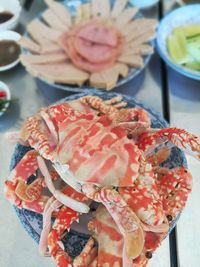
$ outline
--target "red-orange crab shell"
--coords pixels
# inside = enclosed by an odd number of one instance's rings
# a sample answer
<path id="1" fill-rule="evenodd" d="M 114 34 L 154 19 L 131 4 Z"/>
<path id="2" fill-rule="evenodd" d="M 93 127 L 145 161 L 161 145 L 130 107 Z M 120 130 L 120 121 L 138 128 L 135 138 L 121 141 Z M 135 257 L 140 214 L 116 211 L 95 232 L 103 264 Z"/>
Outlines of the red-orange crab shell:
<path id="1" fill-rule="evenodd" d="M 44 158 L 49 159 L 54 162 L 58 162 L 62 164 L 69 164 L 70 169 L 76 178 L 83 182 L 93 182 L 102 185 L 125 186 L 130 186 L 138 176 L 140 171 L 141 152 L 135 144 L 133 140 L 129 140 L 125 129 L 112 123 L 111 119 L 105 115 L 99 117 L 93 112 L 86 112 L 89 110 L 84 103 L 80 104 L 84 107 L 84 112 L 80 112 L 72 108 L 71 103 L 62 103 L 42 110 L 35 116 L 28 118 L 24 125 L 21 137 L 24 137 L 23 133 L 28 131 L 24 141 L 28 140 L 29 144 L 37 150 Z"/>

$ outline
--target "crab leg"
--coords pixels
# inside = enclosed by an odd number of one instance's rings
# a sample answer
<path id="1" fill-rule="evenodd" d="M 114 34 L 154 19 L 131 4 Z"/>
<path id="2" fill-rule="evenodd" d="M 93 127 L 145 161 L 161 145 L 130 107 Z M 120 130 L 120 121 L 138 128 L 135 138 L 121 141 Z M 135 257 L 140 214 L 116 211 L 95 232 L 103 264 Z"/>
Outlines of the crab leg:
<path id="1" fill-rule="evenodd" d="M 185 207 L 188 196 L 192 189 L 192 177 L 190 173 L 184 166 L 181 166 L 176 168 L 170 169 L 158 167 L 158 168 L 154 170 L 156 171 L 158 175 L 157 184 L 158 182 L 159 193 L 161 196 L 163 204 L 163 208 L 166 215 L 169 220 L 173 220 L 181 211 L 184 207 Z"/>
<path id="2" fill-rule="evenodd" d="M 198 137 L 194 135 L 189 133 L 185 130 L 184 129 L 172 128 L 166 128 L 164 129 L 158 129 L 150 132 L 144 133 L 139 137 L 138 144 L 139 148 L 145 151 L 146 155 L 147 155 L 153 151 L 157 145 L 158 146 L 166 142 L 170 142 L 182 150 L 198 159 L 200 159 L 200 141 Z"/>
<path id="3" fill-rule="evenodd" d="M 48 237 L 51 227 L 51 219 L 53 211 L 61 207 L 63 204 L 59 202 L 60 201 L 54 199 L 54 197 L 51 197 L 46 204 L 45 207 L 43 214 L 43 228 L 40 236 L 39 247 L 39 252 L 44 256 L 49 256 L 49 253 L 47 252 L 48 242 Z"/>
<path id="4" fill-rule="evenodd" d="M 124 237 L 125 246 L 127 257 L 133 259 L 138 257 L 143 249 L 144 243 L 144 237 L 143 230 L 140 224 L 140 221 L 133 211 L 128 207 L 126 202 L 122 198 L 115 190 L 108 188 L 103 188 L 99 191 L 92 185 L 87 184 L 82 186 L 83 192 L 89 197 L 93 199 L 98 202 L 101 202 L 107 209 L 113 218 L 117 225 L 120 231 Z"/>
<path id="5" fill-rule="evenodd" d="M 97 247 L 94 247 L 94 243 L 95 243 L 93 238 L 90 238 L 86 244 L 84 248 L 80 254 L 74 259 L 73 264 L 74 267 L 85 266 L 91 266 L 88 264 L 91 264 L 97 256 Z"/>
<path id="6" fill-rule="evenodd" d="M 115 97 L 113 101 L 112 99 L 108 101 L 104 101 L 100 98 L 95 96 L 86 96 L 80 99 L 80 101 L 87 104 L 91 105 L 93 108 L 97 110 L 103 114 L 105 114 L 111 119 L 114 124 L 116 124 L 120 123 L 120 125 L 126 127 L 128 121 L 129 122 L 128 126 L 134 129 L 135 124 L 133 123 L 139 121 L 144 123 L 145 127 L 146 128 L 150 127 L 151 122 L 149 114 L 143 109 L 142 108 L 138 108 L 122 109 L 118 110 L 117 106 L 121 106 L 119 105 L 115 106 L 111 105 L 108 105 L 111 103 L 115 101 Z M 130 122 L 133 122 L 132 127 Z"/>
<path id="7" fill-rule="evenodd" d="M 66 206 L 62 206 L 60 210 L 57 212 L 55 221 L 51 230 L 48 237 L 48 244 L 49 250 L 51 254 L 56 262 L 57 266 L 59 267 L 74 266 L 72 265 L 71 264 L 72 260 L 64 249 L 61 239 L 61 238 L 66 230 L 69 231 L 69 229 L 72 223 L 79 220 L 79 213 Z M 79 201 L 84 201 L 87 199 L 84 195 L 77 192 L 72 188 L 68 186 L 63 191 L 63 193 L 68 195 L 73 198 L 78 200 Z"/>
<path id="8" fill-rule="evenodd" d="M 38 157 L 38 164 L 43 175 L 44 175 L 46 184 L 49 190 L 53 195 L 55 198 L 68 207 L 78 212 L 84 213 L 88 213 L 89 209 L 89 207 L 85 204 L 78 201 L 70 197 L 69 197 L 60 191 L 55 188 L 51 178 L 50 174 L 43 158 L 39 156 Z"/>

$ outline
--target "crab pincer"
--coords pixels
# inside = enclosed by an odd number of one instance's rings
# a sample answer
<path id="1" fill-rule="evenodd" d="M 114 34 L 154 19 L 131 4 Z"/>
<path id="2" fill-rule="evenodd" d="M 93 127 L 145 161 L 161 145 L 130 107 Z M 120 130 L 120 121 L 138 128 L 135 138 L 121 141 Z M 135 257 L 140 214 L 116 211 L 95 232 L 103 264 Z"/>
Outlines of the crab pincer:
<path id="1" fill-rule="evenodd" d="M 12 171 L 9 177 L 5 182 L 4 191 L 7 199 L 13 204 L 20 208 L 27 208 L 41 213 L 48 198 L 47 196 L 42 196 L 43 184 L 43 177 L 37 177 L 31 184 L 27 183 L 28 179 L 31 175 L 35 174 L 38 168 L 37 158 L 38 154 L 35 150 L 31 150 L 24 155 L 24 156 Z"/>
<path id="2" fill-rule="evenodd" d="M 101 188 L 99 191 L 95 186 L 87 184 L 82 186 L 82 191 L 89 197 L 98 202 L 101 202 L 107 209 L 111 215 L 118 227 L 120 231 L 124 238 L 124 243 L 126 254 L 128 258 L 133 259 L 137 258 L 141 253 L 143 249 L 144 243 L 144 235 L 142 227 L 138 218 L 131 208 L 130 208 L 117 191 L 111 188 Z"/>

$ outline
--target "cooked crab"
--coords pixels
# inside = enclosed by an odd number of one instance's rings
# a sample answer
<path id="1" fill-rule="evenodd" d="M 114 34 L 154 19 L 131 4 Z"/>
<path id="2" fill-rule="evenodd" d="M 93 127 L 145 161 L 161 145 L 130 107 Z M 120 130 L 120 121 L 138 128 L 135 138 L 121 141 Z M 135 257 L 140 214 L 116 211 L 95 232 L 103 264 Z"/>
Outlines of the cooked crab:
<path id="1" fill-rule="evenodd" d="M 159 164 L 169 156 L 170 147 L 164 147 L 157 151 L 153 150 L 162 144 L 166 145 L 170 142 L 184 150 L 187 146 L 193 154 L 199 159 L 200 142 L 197 137 L 183 130 L 174 128 L 160 129 L 152 129 L 150 125 L 150 118 L 148 113 L 140 108 L 125 108 L 126 104 L 119 96 L 106 101 L 94 96 L 86 96 L 79 99 L 54 105 L 50 107 L 41 109 L 37 114 L 27 119 L 24 124 L 21 131 L 21 139 L 37 151 L 31 152 L 36 155 L 37 159 L 33 159 L 34 164 L 28 164 L 30 169 L 24 175 L 26 180 L 38 167 L 42 173 L 45 183 L 52 195 L 64 205 L 80 213 L 88 212 L 87 202 L 78 202 L 76 198 L 56 189 L 51 176 L 52 167 L 56 170 L 63 181 L 87 197 L 103 204 L 110 213 L 123 237 L 123 248 L 124 254 L 123 258 L 130 261 L 135 260 L 143 253 L 145 244 L 145 232 L 161 233 L 167 235 L 169 224 L 166 218 L 170 221 L 175 218 L 185 205 L 188 195 L 191 190 L 191 176 L 184 166 L 174 169 L 159 168 Z M 7 196 L 17 195 L 16 187 L 7 187 Z M 14 186 L 21 179 L 15 170 L 12 178 Z M 37 196 L 42 196 L 41 187 L 36 187 Z M 21 190 L 22 193 L 28 195 L 27 190 Z M 29 184 L 23 184 L 23 188 L 27 188 Z M 27 198 L 23 201 L 27 202 Z"/>

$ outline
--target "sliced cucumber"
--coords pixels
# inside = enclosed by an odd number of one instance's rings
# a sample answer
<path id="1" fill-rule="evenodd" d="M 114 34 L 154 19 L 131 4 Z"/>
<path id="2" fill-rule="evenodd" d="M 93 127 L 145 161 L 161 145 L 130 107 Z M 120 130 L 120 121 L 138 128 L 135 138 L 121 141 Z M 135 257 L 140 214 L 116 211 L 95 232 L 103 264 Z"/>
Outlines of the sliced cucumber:
<path id="1" fill-rule="evenodd" d="M 195 70 L 200 71 L 200 63 L 195 61 L 187 63 L 186 62 L 185 67 L 186 67 L 190 69 L 191 69 Z"/>
<path id="2" fill-rule="evenodd" d="M 194 24 L 192 25 L 184 26 L 183 29 L 185 33 L 186 37 L 197 36 L 195 35 L 200 35 L 200 24 Z"/>
<path id="3" fill-rule="evenodd" d="M 177 32 L 177 33 L 170 36 L 169 35 L 168 42 L 168 46 L 169 52 L 173 61 L 176 63 L 181 64 L 186 63 L 187 59 L 187 44 L 186 39 L 183 32 Z"/>
<path id="4" fill-rule="evenodd" d="M 187 68 L 198 71 L 200 71 L 200 24 L 194 24 L 192 25 L 184 26 L 175 28 L 172 33 L 167 39 L 167 43 L 169 54 L 170 55 L 172 60 L 177 64 L 183 65 Z"/>
<path id="5" fill-rule="evenodd" d="M 188 51 L 190 56 L 194 58 L 194 60 L 198 61 L 200 64 L 200 45 L 195 43 L 192 43 L 188 44 Z"/>

